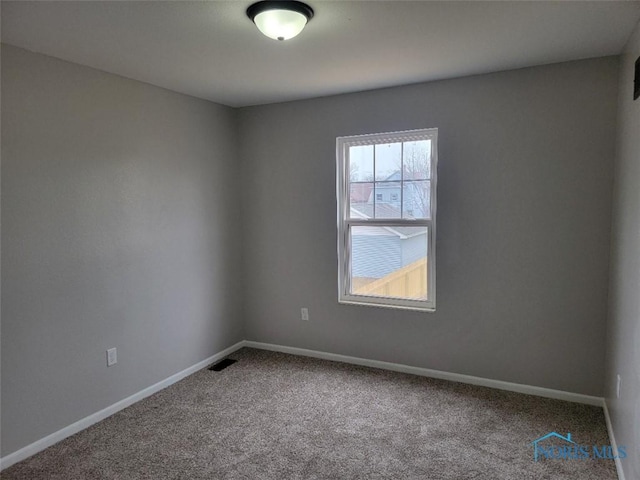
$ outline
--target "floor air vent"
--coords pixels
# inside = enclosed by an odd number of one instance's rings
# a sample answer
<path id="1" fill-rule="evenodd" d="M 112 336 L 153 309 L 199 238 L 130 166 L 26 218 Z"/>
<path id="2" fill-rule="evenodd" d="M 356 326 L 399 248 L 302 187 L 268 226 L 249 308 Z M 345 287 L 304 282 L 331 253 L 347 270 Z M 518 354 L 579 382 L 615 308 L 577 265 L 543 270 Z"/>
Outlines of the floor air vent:
<path id="1" fill-rule="evenodd" d="M 209 370 L 216 371 L 220 371 L 237 362 L 237 360 L 235 360 L 227 358 L 220 361 L 220 362 L 216 363 L 209 367 Z"/>

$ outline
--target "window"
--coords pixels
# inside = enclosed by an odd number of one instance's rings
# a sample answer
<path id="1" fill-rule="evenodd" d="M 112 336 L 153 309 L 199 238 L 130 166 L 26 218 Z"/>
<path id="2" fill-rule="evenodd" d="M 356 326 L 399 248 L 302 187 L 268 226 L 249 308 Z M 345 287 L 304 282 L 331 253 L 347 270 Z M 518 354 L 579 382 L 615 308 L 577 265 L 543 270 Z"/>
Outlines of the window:
<path id="1" fill-rule="evenodd" d="M 437 128 L 401 132 L 342 137 L 337 138 L 337 166 L 339 290 L 339 303 L 346 303 L 429 311 L 435 311 L 435 235 L 437 156 Z"/>

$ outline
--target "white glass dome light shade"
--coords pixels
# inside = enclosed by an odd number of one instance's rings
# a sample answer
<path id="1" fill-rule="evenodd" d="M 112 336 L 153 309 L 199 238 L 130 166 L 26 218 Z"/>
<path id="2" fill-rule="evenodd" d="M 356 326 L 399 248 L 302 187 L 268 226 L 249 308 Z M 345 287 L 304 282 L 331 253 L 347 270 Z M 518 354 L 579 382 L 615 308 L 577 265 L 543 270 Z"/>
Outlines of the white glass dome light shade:
<path id="1" fill-rule="evenodd" d="M 314 17 L 314 12 L 312 8 L 306 4 L 295 0 L 264 0 L 249 6 L 246 12 L 247 15 L 264 35 L 275 40 L 286 40 L 297 36 L 303 29 L 310 19 Z"/>
<path id="2" fill-rule="evenodd" d="M 277 40 L 287 40 L 296 36 L 303 30 L 307 22 L 307 17 L 301 13 L 289 10 L 277 9 L 264 11 L 255 16 L 254 22 L 258 29 L 267 37 Z"/>

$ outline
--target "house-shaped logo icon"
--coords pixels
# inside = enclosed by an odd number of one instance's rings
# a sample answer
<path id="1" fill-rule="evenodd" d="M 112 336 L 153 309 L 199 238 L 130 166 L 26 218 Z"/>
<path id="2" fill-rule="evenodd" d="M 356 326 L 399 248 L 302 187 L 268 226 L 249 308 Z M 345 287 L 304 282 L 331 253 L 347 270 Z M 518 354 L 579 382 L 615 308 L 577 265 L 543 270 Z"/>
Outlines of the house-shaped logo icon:
<path id="1" fill-rule="evenodd" d="M 576 443 L 571 440 L 571 435 L 569 431 L 565 437 L 554 431 L 547 434 L 533 441 L 532 444 L 534 447 L 534 457 L 535 461 L 538 461 L 538 444 L 541 442 L 550 438 L 558 438 L 565 442 L 576 445 Z"/>

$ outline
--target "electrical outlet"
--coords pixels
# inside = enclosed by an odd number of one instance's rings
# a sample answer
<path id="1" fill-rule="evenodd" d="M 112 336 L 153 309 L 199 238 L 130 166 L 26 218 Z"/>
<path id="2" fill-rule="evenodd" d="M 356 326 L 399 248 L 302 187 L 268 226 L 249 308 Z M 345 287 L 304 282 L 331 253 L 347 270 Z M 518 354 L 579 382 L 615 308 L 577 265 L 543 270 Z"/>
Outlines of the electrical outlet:
<path id="1" fill-rule="evenodd" d="M 621 375 L 617 373 L 616 395 L 617 396 L 615 397 L 620 398 L 621 379 Z"/>
<path id="2" fill-rule="evenodd" d="M 309 315 L 308 308 L 301 308 L 301 320 L 305 321 L 309 321 Z"/>
<path id="3" fill-rule="evenodd" d="M 106 351 L 107 355 L 107 366 L 109 367 L 115 365 L 117 362 L 117 349 L 115 348 L 111 348 Z"/>

